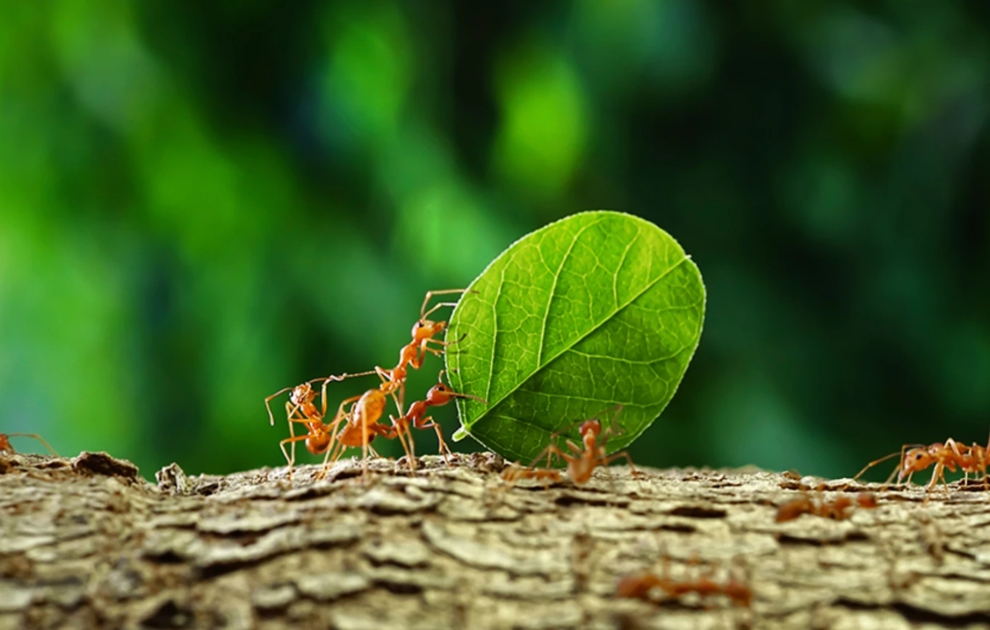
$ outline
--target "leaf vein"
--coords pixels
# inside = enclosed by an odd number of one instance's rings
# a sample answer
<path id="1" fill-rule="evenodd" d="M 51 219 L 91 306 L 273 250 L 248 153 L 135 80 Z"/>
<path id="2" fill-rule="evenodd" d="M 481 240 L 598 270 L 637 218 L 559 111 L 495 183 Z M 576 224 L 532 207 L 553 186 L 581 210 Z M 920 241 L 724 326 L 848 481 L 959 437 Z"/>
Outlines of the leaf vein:
<path id="1" fill-rule="evenodd" d="M 553 282 L 550 289 L 547 304 L 541 324 L 541 330 L 537 356 L 537 370 L 542 364 L 542 359 L 545 346 L 545 341 L 547 325 L 551 308 L 556 294 L 557 284 L 563 268 L 569 258 L 582 234 L 586 232 L 590 227 L 603 221 L 600 219 L 583 227 L 573 237 L 553 277 Z"/>
<path id="2" fill-rule="evenodd" d="M 537 365 L 536 372 L 544 368 L 581 341 L 587 338 L 606 324 L 618 313 L 628 307 L 658 283 L 687 261 L 689 257 L 685 256 L 679 261 L 673 265 L 662 274 L 648 284 L 625 304 L 617 308 L 582 335 L 573 341 L 570 347 L 564 349 L 545 363 Z M 493 401 L 489 398 L 491 377 L 489 377 L 489 387 L 486 391 L 486 400 L 489 400 L 489 409 L 499 404 L 519 388 L 534 375 L 535 371 L 522 378 L 518 384 L 504 393 L 499 399 Z M 497 322 L 495 329 L 497 338 Z"/>

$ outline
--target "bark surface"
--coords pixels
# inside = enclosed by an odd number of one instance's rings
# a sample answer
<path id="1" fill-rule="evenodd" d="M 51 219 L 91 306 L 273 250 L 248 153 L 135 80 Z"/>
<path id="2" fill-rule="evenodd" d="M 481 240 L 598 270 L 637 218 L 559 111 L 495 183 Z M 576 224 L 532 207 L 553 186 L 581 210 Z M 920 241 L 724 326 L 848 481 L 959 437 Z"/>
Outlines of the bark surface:
<path id="1" fill-rule="evenodd" d="M 759 471 L 646 470 L 636 479 L 624 468 L 601 470 L 584 486 L 522 482 L 508 488 L 501 480 L 502 460 L 492 455 L 461 457 L 452 467 L 427 457 L 412 476 L 394 461 L 373 461 L 366 479 L 353 461 L 340 462 L 324 480 L 315 479 L 318 467 L 263 469 L 230 475 L 188 477 L 174 464 L 157 473 L 157 487 L 142 479 L 132 464 L 98 453 L 84 453 L 72 460 L 23 455 L 0 456 L 0 629 L 30 627 L 275 628 L 533 628 L 990 628 L 990 503 L 981 483 L 926 493 L 922 487 L 897 487 L 879 494 L 878 509 L 855 509 L 848 520 L 836 521 L 809 515 L 776 524 L 776 508 L 818 482 Z M 673 580 L 725 584 L 733 577 L 752 591 L 752 606 L 734 606 L 727 597 L 652 593 L 652 602 L 615 597 L 617 580 L 644 569 Z M 832 500 L 847 481 L 828 481 L 824 497 Z"/>

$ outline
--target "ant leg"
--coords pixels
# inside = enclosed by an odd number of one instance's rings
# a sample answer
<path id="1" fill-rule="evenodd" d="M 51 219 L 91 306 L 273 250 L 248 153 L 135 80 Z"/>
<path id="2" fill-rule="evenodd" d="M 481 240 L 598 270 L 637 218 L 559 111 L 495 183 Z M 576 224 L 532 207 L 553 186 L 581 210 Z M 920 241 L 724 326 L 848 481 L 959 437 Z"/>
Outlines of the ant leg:
<path id="1" fill-rule="evenodd" d="M 600 464 L 602 466 L 607 466 L 612 462 L 619 459 L 625 459 L 630 469 L 631 474 L 635 477 L 640 478 L 646 476 L 638 470 L 637 470 L 632 460 L 627 451 L 620 451 L 609 456 L 603 459 Z"/>
<path id="2" fill-rule="evenodd" d="M 931 491 L 936 486 L 940 476 L 944 478 L 943 465 L 941 462 L 937 462 L 933 470 L 933 474 L 929 482 L 925 487 L 926 491 Z"/>
<path id="3" fill-rule="evenodd" d="M 572 441 L 568 439 L 569 440 L 565 440 L 565 444 L 571 451 L 571 455 L 580 455 L 582 452 L 582 448 Z"/>
<path id="4" fill-rule="evenodd" d="M 452 456 L 453 454 L 443 437 L 441 427 L 432 417 L 427 417 L 420 420 L 420 421 L 414 425 L 419 429 L 434 428 L 438 441 L 438 449 L 443 457 L 445 464 L 450 465 L 450 461 L 448 455 Z"/>
<path id="5" fill-rule="evenodd" d="M 8 451 L 12 454 L 16 453 L 8 438 L 11 437 L 29 437 L 37 440 L 42 443 L 53 456 L 60 457 L 57 453 L 44 438 L 37 434 L 31 433 L 9 433 L 7 434 L 0 434 L 0 451 Z"/>
<path id="6" fill-rule="evenodd" d="M 31 437 L 38 440 L 40 442 L 56 457 L 59 457 L 58 453 L 55 450 L 44 438 L 37 434 L 29 433 L 12 433 L 7 435 L 26 437 Z"/>
<path id="7" fill-rule="evenodd" d="M 376 365 L 375 370 L 381 381 L 380 389 L 391 392 L 394 387 L 395 380 L 393 379 L 391 371 Z"/>
<path id="8" fill-rule="evenodd" d="M 367 481 L 368 475 L 368 455 L 370 443 L 368 426 L 366 422 L 362 422 L 361 425 L 362 447 L 362 479 Z"/>
<path id="9" fill-rule="evenodd" d="M 286 403 L 287 411 L 287 419 L 290 432 L 290 438 L 280 442 L 280 446 L 287 442 L 291 442 L 291 458 L 285 451 L 283 446 L 283 453 L 286 457 L 290 477 L 291 477 L 295 456 L 295 443 L 310 437 L 308 430 L 306 435 L 296 436 L 294 432 L 294 423 L 298 423 L 310 425 L 314 420 L 303 416 L 301 417 L 297 415 L 300 408 L 297 406 L 290 410 L 290 403 Z"/>
<path id="10" fill-rule="evenodd" d="M 562 483 L 564 478 L 560 471 L 553 469 L 539 469 L 531 470 L 523 469 L 520 473 L 519 478 L 533 478 L 542 481 L 544 489 L 547 490 L 552 483 Z"/>
<path id="11" fill-rule="evenodd" d="M 296 442 L 307 439 L 308 435 L 303 435 L 301 436 L 295 436 L 281 440 L 280 443 L 280 447 L 288 463 L 288 472 L 290 477 L 291 477 L 294 461 L 294 448 Z M 285 446 L 288 442 L 292 444 L 292 457 L 290 458 L 289 454 L 286 450 Z"/>
<path id="12" fill-rule="evenodd" d="M 429 348 L 428 343 L 429 339 L 425 339 L 421 341 L 414 354 L 409 360 L 410 367 L 417 370 L 421 368 L 425 360 L 426 352 L 432 352 L 438 357 L 444 354 L 442 350 L 436 350 Z"/>
<path id="13" fill-rule="evenodd" d="M 421 308 L 421 317 L 419 321 L 425 321 L 426 317 L 430 316 L 441 308 L 446 307 L 455 307 L 457 304 L 457 302 L 439 302 L 432 307 L 428 310 L 424 311 Z"/>
<path id="14" fill-rule="evenodd" d="M 346 448 L 340 440 L 334 445 L 334 449 L 328 449 L 325 455 L 321 470 L 316 477 L 321 479 L 324 478 L 331 465 L 336 463 L 336 462 L 342 455 Z"/>
<path id="15" fill-rule="evenodd" d="M 546 456 L 546 463 L 544 468 L 549 469 L 551 468 L 553 455 L 557 455 L 561 457 L 565 457 L 565 454 L 557 447 L 555 443 L 551 442 L 548 446 L 544 448 L 536 458 L 524 469 L 531 470 L 536 469 L 539 462 Z"/>
<path id="16" fill-rule="evenodd" d="M 340 440 L 340 436 L 347 428 L 354 408 L 349 412 L 344 411 L 346 405 L 357 401 L 361 397 L 360 395 L 351 397 L 342 401 L 334 418 L 327 426 L 327 431 L 330 437 L 323 463 L 320 473 L 316 477 L 321 480 L 326 474 L 329 467 L 327 462 L 336 462 L 346 448 Z"/>
<path id="17" fill-rule="evenodd" d="M 465 334 L 455 340 L 445 341 L 429 338 L 423 340 L 417 350 L 417 352 L 410 360 L 410 366 L 416 369 L 420 369 L 424 363 L 426 354 L 430 353 L 439 358 L 447 354 L 456 354 L 460 352 L 459 350 L 449 350 L 448 346 L 461 342 L 467 336 Z M 427 345 L 432 342 L 441 345 L 441 348 L 434 348 Z"/>
<path id="18" fill-rule="evenodd" d="M 376 366 L 375 370 L 382 382 L 380 386 L 381 391 L 391 396 L 396 408 L 399 417 L 402 417 L 404 413 L 404 393 L 405 379 L 394 379 L 392 372 L 383 368 Z M 399 395 L 395 393 L 398 389 Z"/>
<path id="19" fill-rule="evenodd" d="M 404 418 L 400 416 L 400 418 L 390 417 L 393 425 L 394 435 L 398 438 L 409 461 L 410 472 L 416 471 L 416 464 L 413 437 Z"/>
<path id="20" fill-rule="evenodd" d="M 291 476 L 291 471 L 294 464 L 295 454 L 295 438 L 293 422 L 295 414 L 299 408 L 297 404 L 295 408 L 290 409 L 290 402 L 286 402 L 286 406 L 287 420 L 290 431 L 290 435 L 292 446 L 291 450 L 292 454 L 291 458 L 287 457 L 287 460 L 289 469 L 289 473 Z M 285 454 L 284 447 L 283 448 L 283 454 Z M 284 440 L 280 445 L 284 444 Z"/>
<path id="21" fill-rule="evenodd" d="M 334 417 L 334 420 L 330 423 L 333 427 L 331 435 L 331 439 L 328 451 L 331 449 L 339 435 L 345 429 L 336 430 L 342 421 L 345 425 L 349 422 L 353 413 L 353 403 L 357 402 L 363 395 L 356 395 L 342 400 Z M 350 412 L 345 412 L 345 408 L 348 404 L 352 404 L 352 408 Z"/>
<path id="22" fill-rule="evenodd" d="M 434 306 L 430 311 L 426 311 L 427 306 L 432 297 L 439 295 L 461 294 L 469 292 L 467 289 L 447 289 L 443 290 L 435 290 L 427 291 L 424 297 L 424 300 L 421 306 L 421 320 L 439 308 L 446 305 L 449 306 L 455 306 L 456 302 L 441 303 Z M 472 291 L 471 292 L 476 293 L 476 291 Z"/>
<path id="23" fill-rule="evenodd" d="M 325 387 L 328 382 L 341 382 L 347 379 L 351 378 L 371 375 L 377 373 L 373 370 L 356 373 L 344 373 L 340 375 L 332 375 L 325 377 L 321 377 L 309 380 L 308 383 L 313 384 L 319 382 L 323 382 L 325 392 Z"/>
<path id="24" fill-rule="evenodd" d="M 321 395 L 323 399 L 323 415 L 325 418 L 326 412 L 326 394 L 328 382 L 340 382 L 349 378 L 372 375 L 378 373 L 379 368 L 375 367 L 377 369 L 353 374 L 345 373 L 339 376 L 333 375 L 326 377 L 309 380 L 308 383 L 315 383 L 318 381 L 322 381 Z M 347 403 L 342 403 L 341 406 Z"/>
<path id="25" fill-rule="evenodd" d="M 284 393 L 293 389 L 293 387 L 288 387 L 282 389 L 275 393 L 265 398 L 265 403 L 268 414 L 270 418 L 270 426 L 274 426 L 275 423 L 274 418 L 272 411 L 270 407 L 270 401 L 275 398 Z"/>
<path id="26" fill-rule="evenodd" d="M 459 343 L 465 339 L 468 333 L 465 333 L 456 339 L 450 340 L 449 341 L 432 338 L 432 337 L 424 339 L 420 344 L 427 346 L 420 351 L 426 351 L 431 352 L 438 356 L 445 352 L 449 346 Z M 433 348 L 428 346 L 429 342 L 441 346 L 441 348 Z"/>
<path id="27" fill-rule="evenodd" d="M 853 482 L 857 481 L 859 478 L 869 470 L 879 464 L 892 458 L 892 457 L 900 455 L 902 463 L 905 450 L 909 445 L 903 445 L 901 451 L 892 453 L 889 454 L 870 462 L 857 473 L 852 479 Z M 885 483 L 886 484 L 892 480 L 893 474 L 892 474 Z M 895 469 L 894 475 L 897 471 Z"/>
<path id="28" fill-rule="evenodd" d="M 552 441 L 532 462 L 529 466 L 523 467 L 517 462 L 502 472 L 502 478 L 510 485 L 522 478 L 534 478 L 542 480 L 545 489 L 549 488 L 549 484 L 563 482 L 564 478 L 560 471 L 550 467 L 553 454 L 568 458 Z M 536 465 L 546 456 L 547 465 L 543 469 Z"/>
<path id="29" fill-rule="evenodd" d="M 387 435 L 389 428 L 375 422 L 372 425 L 362 423 L 362 454 L 363 458 L 362 465 L 362 474 L 367 480 L 369 454 L 377 458 L 381 457 L 373 447 L 371 443 L 378 435 Z"/>
<path id="30" fill-rule="evenodd" d="M 394 387 L 390 394 L 394 404 L 395 404 L 397 413 L 401 416 L 404 414 L 404 404 L 405 382 L 404 380 L 398 383 L 397 387 Z M 398 394 L 397 396 L 394 389 L 398 389 Z"/>
<path id="31" fill-rule="evenodd" d="M 942 462 L 936 462 L 931 480 L 925 487 L 926 494 L 922 506 L 927 505 L 931 495 L 931 491 L 935 488 L 940 477 L 944 481 L 944 466 Z M 948 494 L 948 486 L 946 482 L 945 487 Z"/>

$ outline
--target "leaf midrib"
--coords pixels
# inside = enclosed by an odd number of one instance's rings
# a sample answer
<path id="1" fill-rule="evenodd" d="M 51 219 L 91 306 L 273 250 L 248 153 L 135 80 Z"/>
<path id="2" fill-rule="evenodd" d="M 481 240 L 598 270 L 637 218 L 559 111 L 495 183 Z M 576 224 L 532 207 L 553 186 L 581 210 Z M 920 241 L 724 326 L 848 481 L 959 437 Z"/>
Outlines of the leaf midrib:
<path id="1" fill-rule="evenodd" d="M 616 309 L 585 333 L 575 339 L 573 343 L 550 358 L 544 364 L 540 365 L 532 372 L 528 374 L 517 384 L 496 401 L 489 400 L 486 409 L 490 411 L 514 393 L 535 374 L 549 365 L 559 357 L 595 332 L 619 313 L 629 306 L 685 262 L 691 259 L 686 253 L 681 259 L 653 281 L 649 283 L 624 304 Z M 490 372 L 486 390 L 489 394 L 494 375 Z M 472 426 L 486 416 L 487 411 L 472 422 Z M 496 327 L 496 340 L 498 335 Z"/>

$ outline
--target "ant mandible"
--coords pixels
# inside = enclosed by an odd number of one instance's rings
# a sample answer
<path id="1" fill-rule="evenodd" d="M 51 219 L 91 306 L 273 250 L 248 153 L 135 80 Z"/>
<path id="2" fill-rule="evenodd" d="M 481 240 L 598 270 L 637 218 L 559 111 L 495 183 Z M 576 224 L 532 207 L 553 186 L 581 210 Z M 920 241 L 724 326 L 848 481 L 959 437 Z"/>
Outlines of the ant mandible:
<path id="1" fill-rule="evenodd" d="M 596 467 L 605 466 L 618 459 L 626 459 L 634 477 L 639 475 L 628 453 L 623 451 L 610 455 L 606 453 L 606 441 L 611 433 L 611 426 L 603 431 L 602 424 L 597 418 L 583 421 L 580 425 L 581 447 L 567 439 L 565 443 L 570 452 L 566 452 L 557 446 L 554 440 L 562 434 L 556 433 L 551 436 L 551 442 L 529 467 L 521 468 L 517 466 L 511 467 L 502 473 L 503 479 L 510 482 L 524 478 L 537 478 L 553 481 L 561 480 L 559 473 L 549 468 L 552 458 L 555 454 L 567 463 L 566 473 L 573 483 L 580 485 L 587 482 L 591 477 Z M 610 422 L 610 426 L 624 406 L 618 404 Z M 537 468 L 535 464 L 546 457 L 546 468 Z"/>
<path id="2" fill-rule="evenodd" d="M 16 454 L 17 452 L 12 445 L 9 440 L 10 437 L 27 437 L 35 439 L 42 443 L 55 457 L 59 457 L 58 453 L 53 449 L 47 441 L 38 434 L 30 433 L 0 433 L 0 453 L 12 454 Z"/>
<path id="3" fill-rule="evenodd" d="M 448 454 L 453 455 L 443 437 L 440 425 L 436 423 L 432 417 L 426 415 L 429 408 L 448 404 L 455 398 L 465 398 L 475 400 L 487 405 L 487 401 L 479 397 L 454 391 L 442 381 L 445 370 L 441 370 L 438 376 L 438 382 L 428 391 L 424 400 L 414 402 L 404 415 L 390 418 L 393 426 L 392 435 L 399 437 L 408 455 L 411 469 L 415 470 L 415 454 L 411 427 L 421 429 L 433 428 L 437 435 L 440 452 L 445 462 L 449 464 Z"/>

